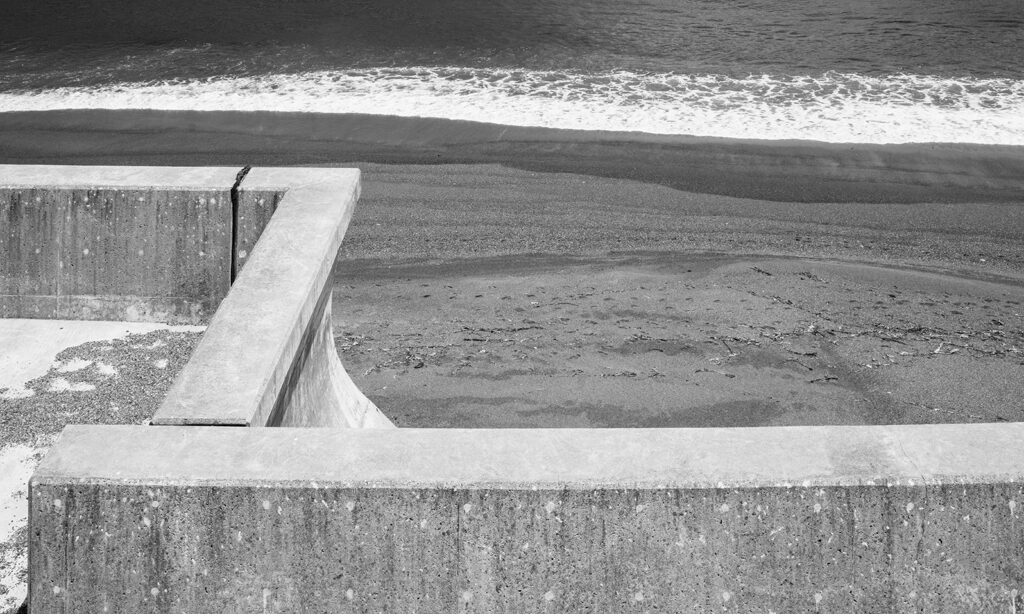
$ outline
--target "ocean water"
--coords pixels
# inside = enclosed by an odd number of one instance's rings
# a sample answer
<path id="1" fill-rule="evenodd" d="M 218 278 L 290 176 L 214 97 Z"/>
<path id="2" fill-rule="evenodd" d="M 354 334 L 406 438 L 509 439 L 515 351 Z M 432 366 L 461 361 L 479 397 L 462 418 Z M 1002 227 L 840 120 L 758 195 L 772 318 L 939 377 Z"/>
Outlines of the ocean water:
<path id="1" fill-rule="evenodd" d="M 5 0 L 0 11 L 0 112 L 81 108 L 207 110 L 266 110 L 325 113 L 369 113 L 463 119 L 515 125 L 765 139 L 810 139 L 834 142 L 961 142 L 1024 145 L 1024 0 L 626 0 L 206 0 L 131 0 Z"/>

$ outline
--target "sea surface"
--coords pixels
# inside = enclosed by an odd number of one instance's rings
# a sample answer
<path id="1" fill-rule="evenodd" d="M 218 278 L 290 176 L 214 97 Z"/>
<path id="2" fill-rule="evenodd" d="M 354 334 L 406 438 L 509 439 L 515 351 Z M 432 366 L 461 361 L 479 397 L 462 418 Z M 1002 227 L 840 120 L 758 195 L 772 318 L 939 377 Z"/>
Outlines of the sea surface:
<path id="1" fill-rule="evenodd" d="M 0 7 L 0 112 L 64 109 L 274 110 L 319 113 L 366 113 L 473 120 L 515 125 L 764 139 L 809 139 L 833 142 L 957 142 L 1024 145 L 1024 0 L 471 0 L 130 0 L 5 0 Z"/>

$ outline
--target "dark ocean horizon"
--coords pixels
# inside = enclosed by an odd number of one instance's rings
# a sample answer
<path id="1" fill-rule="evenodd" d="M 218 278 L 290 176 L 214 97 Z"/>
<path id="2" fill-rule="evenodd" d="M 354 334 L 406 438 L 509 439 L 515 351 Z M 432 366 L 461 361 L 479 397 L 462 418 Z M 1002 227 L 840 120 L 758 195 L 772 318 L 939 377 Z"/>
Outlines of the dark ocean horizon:
<path id="1" fill-rule="evenodd" d="M 0 112 L 80 108 L 206 110 L 258 110 L 422 116 L 548 127 L 773 139 L 804 138 L 836 142 L 965 142 L 1024 145 L 1024 0 L 953 0 L 942 4 L 920 0 L 735 0 L 494 0 L 344 0 L 220 0 L 202 3 L 171 0 L 112 3 L 95 0 L 7 0 L 0 21 Z"/>

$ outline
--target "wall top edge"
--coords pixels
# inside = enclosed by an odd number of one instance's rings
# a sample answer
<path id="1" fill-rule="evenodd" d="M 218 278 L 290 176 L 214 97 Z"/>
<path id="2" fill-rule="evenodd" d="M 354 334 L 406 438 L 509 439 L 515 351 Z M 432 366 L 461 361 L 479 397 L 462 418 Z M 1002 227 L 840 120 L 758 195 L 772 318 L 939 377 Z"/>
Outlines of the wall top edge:
<path id="1" fill-rule="evenodd" d="M 357 186 L 361 176 L 360 170 L 355 168 L 333 167 L 310 168 L 306 167 L 252 167 L 246 175 L 240 187 L 244 190 L 287 191 L 303 189 L 336 189 L 340 186 L 353 184 Z"/>
<path id="2" fill-rule="evenodd" d="M 52 188 L 157 189 L 163 188 L 186 189 L 232 189 L 242 167 L 140 166 L 76 165 L 34 165 L 0 164 L 0 189 Z M 285 191 L 299 189 L 329 189 L 359 181 L 360 169 L 336 167 L 313 168 L 303 167 L 255 167 L 250 170 L 239 187 L 250 190 Z"/>
<path id="3" fill-rule="evenodd" d="M 807 488 L 841 486 L 906 486 L 1014 483 L 1024 493 L 1024 453 L 1016 443 L 1024 434 L 1024 423 L 959 425 L 783 427 L 714 429 L 319 429 L 141 426 L 69 426 L 36 471 L 32 484 L 126 484 L 292 488 L 371 488 L 558 489 Z"/>
<path id="4" fill-rule="evenodd" d="M 0 165 L 0 189 L 54 188 L 65 189 L 177 189 L 200 190 L 231 190 L 242 167 L 186 167 L 174 166 L 160 167 L 57 165 L 8 165 Z"/>

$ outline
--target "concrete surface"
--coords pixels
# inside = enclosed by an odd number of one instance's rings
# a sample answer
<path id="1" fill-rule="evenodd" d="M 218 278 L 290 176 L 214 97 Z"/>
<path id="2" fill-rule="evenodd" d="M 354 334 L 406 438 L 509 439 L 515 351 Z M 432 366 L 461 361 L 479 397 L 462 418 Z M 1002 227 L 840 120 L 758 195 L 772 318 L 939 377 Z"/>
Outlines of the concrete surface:
<path id="1" fill-rule="evenodd" d="M 235 246 L 233 261 L 243 267 L 192 359 L 149 426 L 68 427 L 30 480 L 30 592 L 32 613 L 75 612 L 551 612 L 819 611 L 824 612 L 1003 612 L 1024 609 L 1024 529 L 1015 515 L 1024 501 L 1024 424 L 703 429 L 233 429 L 220 426 L 390 426 L 349 380 L 334 351 L 328 278 L 359 192 L 358 171 L 330 169 L 252 169 L 235 200 L 256 199 L 249 222 L 277 209 L 252 252 Z"/>
<path id="2" fill-rule="evenodd" d="M 283 193 L 275 190 L 262 191 L 257 189 L 246 189 L 237 191 L 236 197 L 237 207 L 235 225 L 236 236 L 235 241 L 236 275 L 242 268 L 247 261 L 263 231 L 269 222 L 278 205 Z"/>
<path id="3" fill-rule="evenodd" d="M 156 323 L 25 319 L 0 319 L 0 424 L 11 417 L 9 411 L 18 411 L 15 405 L 5 406 L 3 402 L 32 396 L 35 391 L 25 386 L 29 381 L 45 375 L 54 365 L 66 378 L 65 383 L 70 391 L 85 390 L 93 386 L 80 380 L 81 371 L 91 364 L 72 361 L 57 363 L 56 356 L 65 349 L 94 341 L 108 341 L 135 334 L 164 329 L 176 331 L 201 331 L 200 326 L 172 326 Z M 27 484 L 38 460 L 52 442 L 52 438 L 38 433 L 36 440 L 30 445 L 21 444 L 5 445 L 0 442 L 0 612 L 14 612 L 26 598 L 28 587 L 25 575 L 27 568 L 27 552 L 18 533 L 26 529 L 28 514 Z"/>
<path id="4" fill-rule="evenodd" d="M 26 598 L 28 587 L 27 529 L 29 478 L 39 461 L 67 423 L 139 424 L 148 422 L 197 342 L 202 327 L 137 323 L 43 320 L 0 320 L 0 614 L 14 614 Z"/>
<path id="5" fill-rule="evenodd" d="M 27 528 L 27 483 L 38 462 L 39 456 L 44 450 L 27 445 L 0 446 L 0 612 L 13 612 L 27 599 L 28 585 L 24 574 L 28 570 L 27 549 L 15 544 L 19 541 L 17 534 Z"/>
<path id="6" fill-rule="evenodd" d="M 93 321 L 18 319 L 0 319 L 0 398 L 18 398 L 31 395 L 32 391 L 26 388 L 24 384 L 47 373 L 57 355 L 64 349 L 93 341 L 117 339 L 130 334 L 144 333 L 161 329 L 200 331 L 204 329 L 199 326 L 173 326 L 155 323 Z"/>
<path id="7" fill-rule="evenodd" d="M 938 426 L 711 429 L 392 430 L 69 427 L 31 480 L 31 611 L 189 612 L 310 611 L 351 612 L 682 612 L 715 610 L 749 612 L 1007 612 L 1021 605 L 1023 529 L 1017 514 L 1024 499 L 1023 424 Z"/>
<path id="8" fill-rule="evenodd" d="M 199 322 L 210 316 L 231 285 L 233 217 L 231 195 L 237 168 L 146 168 L 0 165 L 0 217 L 8 221 L 0 235 L 0 317 L 18 317 Z"/>
<path id="9" fill-rule="evenodd" d="M 331 329 L 329 276 L 360 192 L 358 169 L 273 169 L 251 168 L 237 191 L 242 202 L 278 193 L 276 210 L 192 357 L 152 421 L 158 425 L 221 425 L 254 426 L 298 424 L 305 426 L 376 425 L 390 427 L 390 423 L 356 387 L 338 362 Z"/>
<path id="10" fill-rule="evenodd" d="M 334 341 L 331 310 L 331 289 L 328 285 L 323 292 L 306 335 L 299 347 L 301 352 L 293 364 L 267 424 L 269 426 L 302 427 L 380 428 L 394 428 L 393 424 L 362 392 L 353 382 L 340 361 Z"/>

